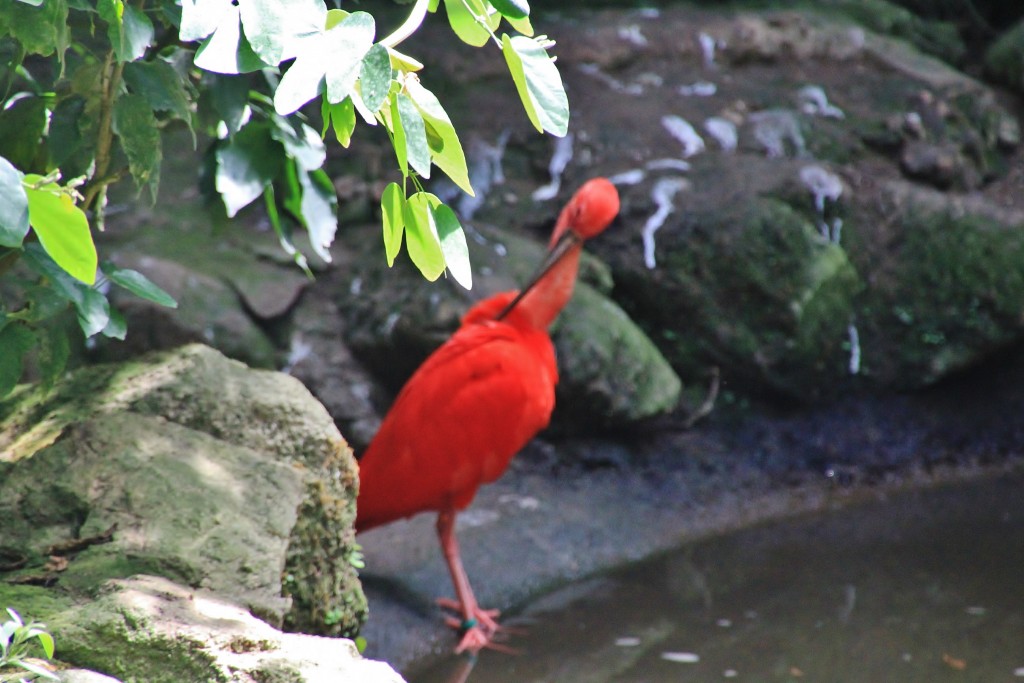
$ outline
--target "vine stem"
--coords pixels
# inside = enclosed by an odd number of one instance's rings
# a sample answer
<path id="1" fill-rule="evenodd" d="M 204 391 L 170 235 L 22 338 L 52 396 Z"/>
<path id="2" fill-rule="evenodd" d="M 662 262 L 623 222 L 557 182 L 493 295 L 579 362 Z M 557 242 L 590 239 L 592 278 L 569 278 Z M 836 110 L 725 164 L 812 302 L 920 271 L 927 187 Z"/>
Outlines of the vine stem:
<path id="1" fill-rule="evenodd" d="M 111 179 L 107 177 L 111 159 L 111 150 L 114 136 L 112 126 L 113 105 L 122 76 L 124 63 L 114 63 L 114 55 L 112 50 L 106 56 L 101 74 L 100 88 L 101 92 L 100 117 L 97 134 L 94 180 L 85 193 L 84 207 L 89 207 L 98 195 L 102 196 L 104 189 Z M 98 206 L 95 211 L 102 213 L 103 207 Z"/>
<path id="2" fill-rule="evenodd" d="M 409 37 L 420 27 L 427 12 L 431 0 L 416 0 L 414 7 L 405 21 L 392 33 L 379 42 L 386 47 L 393 48 Z"/>

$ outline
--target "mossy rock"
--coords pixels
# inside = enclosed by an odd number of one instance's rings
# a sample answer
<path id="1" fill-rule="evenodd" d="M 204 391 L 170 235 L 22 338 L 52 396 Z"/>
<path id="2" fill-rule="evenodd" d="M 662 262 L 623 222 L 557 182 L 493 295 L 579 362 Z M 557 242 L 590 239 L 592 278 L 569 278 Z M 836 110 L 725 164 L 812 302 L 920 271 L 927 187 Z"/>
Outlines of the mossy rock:
<path id="1" fill-rule="evenodd" d="M 560 370 L 556 411 L 559 420 L 572 423 L 578 429 L 593 429 L 595 415 L 599 415 L 603 427 L 618 426 L 637 422 L 675 409 L 679 401 L 682 385 L 678 376 L 660 351 L 619 306 L 587 285 L 580 284 L 556 325 L 553 336 Z"/>
<path id="2" fill-rule="evenodd" d="M 866 235 L 851 231 L 849 250 L 870 284 L 858 300 L 858 317 L 861 321 L 865 370 L 878 381 L 906 389 L 921 388 L 979 362 L 998 350 L 1019 341 L 1024 331 L 1021 315 L 1024 305 L 1024 217 L 1004 216 L 984 205 L 968 205 L 916 189 L 899 188 L 887 193 L 888 234 L 876 230 Z M 878 243 L 892 245 L 880 256 Z M 876 220 L 874 216 L 864 215 L 860 221 Z"/>
<path id="3" fill-rule="evenodd" d="M 710 366 L 721 366 L 724 380 L 735 389 L 780 394 L 803 401 L 830 394 L 847 374 L 848 352 L 845 346 L 853 308 L 853 297 L 862 284 L 842 248 L 825 240 L 806 215 L 779 199 L 762 197 L 717 210 L 693 212 L 683 221 L 667 224 L 658 235 L 658 261 L 654 271 L 624 264 L 615 273 L 628 307 L 656 333 L 656 341 L 683 377 L 698 377 Z"/>
<path id="4" fill-rule="evenodd" d="M 188 585 L 212 588 L 278 625 L 286 620 L 309 631 L 329 634 L 356 633 L 368 610 L 355 571 L 354 515 L 358 473 L 351 451 L 324 409 L 297 380 L 280 373 L 252 370 L 210 348 L 196 345 L 127 362 L 80 369 L 53 389 L 22 386 L 0 408 L 0 459 L 5 475 L 0 482 L 0 513 L 5 521 L 4 544 L 30 560 L 20 575 L 43 574 L 73 595 L 87 594 L 108 579 L 155 573 Z M 73 539 L 106 537 L 77 551 L 63 571 L 44 568 L 50 546 Z"/>
<path id="5" fill-rule="evenodd" d="M 1024 20 L 1021 20 L 1006 31 L 989 47 L 984 56 L 984 63 L 986 74 L 995 81 L 1009 87 L 1019 94 L 1024 93 Z"/>
<path id="6" fill-rule="evenodd" d="M 125 579 L 110 580 L 97 587 L 88 600 L 74 600 L 50 590 L 34 587 L 13 587 L 0 583 L 0 603 L 15 606 L 28 618 L 43 621 L 56 640 L 56 658 L 60 662 L 113 675 L 125 683 L 178 683 L 182 681 L 261 683 L 284 681 L 299 683 L 327 680 L 356 680 L 371 683 L 401 683 L 402 679 L 386 664 L 362 659 L 350 640 L 280 632 L 252 615 L 246 608 L 204 591 L 184 586 L 161 577 L 140 575 Z"/>

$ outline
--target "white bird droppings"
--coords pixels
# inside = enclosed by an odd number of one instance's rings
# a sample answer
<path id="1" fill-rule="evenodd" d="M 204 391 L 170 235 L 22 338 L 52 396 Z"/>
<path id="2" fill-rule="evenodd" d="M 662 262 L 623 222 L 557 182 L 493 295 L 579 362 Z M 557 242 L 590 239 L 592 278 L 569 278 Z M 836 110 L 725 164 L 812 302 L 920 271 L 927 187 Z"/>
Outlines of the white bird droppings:
<path id="1" fill-rule="evenodd" d="M 663 652 L 660 657 L 664 660 L 677 663 L 698 663 L 700 659 L 699 655 L 689 652 Z"/>

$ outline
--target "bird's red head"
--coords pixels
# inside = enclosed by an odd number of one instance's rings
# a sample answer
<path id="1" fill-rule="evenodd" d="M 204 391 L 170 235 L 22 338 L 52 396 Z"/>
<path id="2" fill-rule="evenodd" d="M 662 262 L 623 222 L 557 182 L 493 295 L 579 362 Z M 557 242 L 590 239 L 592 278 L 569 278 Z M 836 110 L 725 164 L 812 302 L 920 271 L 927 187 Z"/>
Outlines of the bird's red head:
<path id="1" fill-rule="evenodd" d="M 607 178 L 599 177 L 590 180 L 580 187 L 560 213 L 550 244 L 556 243 L 564 232 L 570 230 L 583 239 L 592 238 L 605 230 L 619 212 L 620 202 L 617 190 Z"/>

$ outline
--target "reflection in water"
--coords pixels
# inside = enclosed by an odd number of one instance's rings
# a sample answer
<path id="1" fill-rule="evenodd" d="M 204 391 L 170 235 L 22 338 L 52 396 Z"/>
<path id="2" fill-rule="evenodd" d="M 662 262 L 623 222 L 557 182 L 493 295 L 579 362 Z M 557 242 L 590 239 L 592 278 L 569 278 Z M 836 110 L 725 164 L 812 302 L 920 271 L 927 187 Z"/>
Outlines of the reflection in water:
<path id="1" fill-rule="evenodd" d="M 662 557 L 555 592 L 524 610 L 532 626 L 513 641 L 521 656 L 482 651 L 471 680 L 481 683 L 627 683 L 680 681 L 849 682 L 1024 681 L 1024 475 L 900 496 L 893 499 L 752 529 L 690 545 Z M 452 679 L 453 660 L 409 676 L 410 683 L 438 683 Z M 472 663 L 458 673 L 468 677 Z"/>

